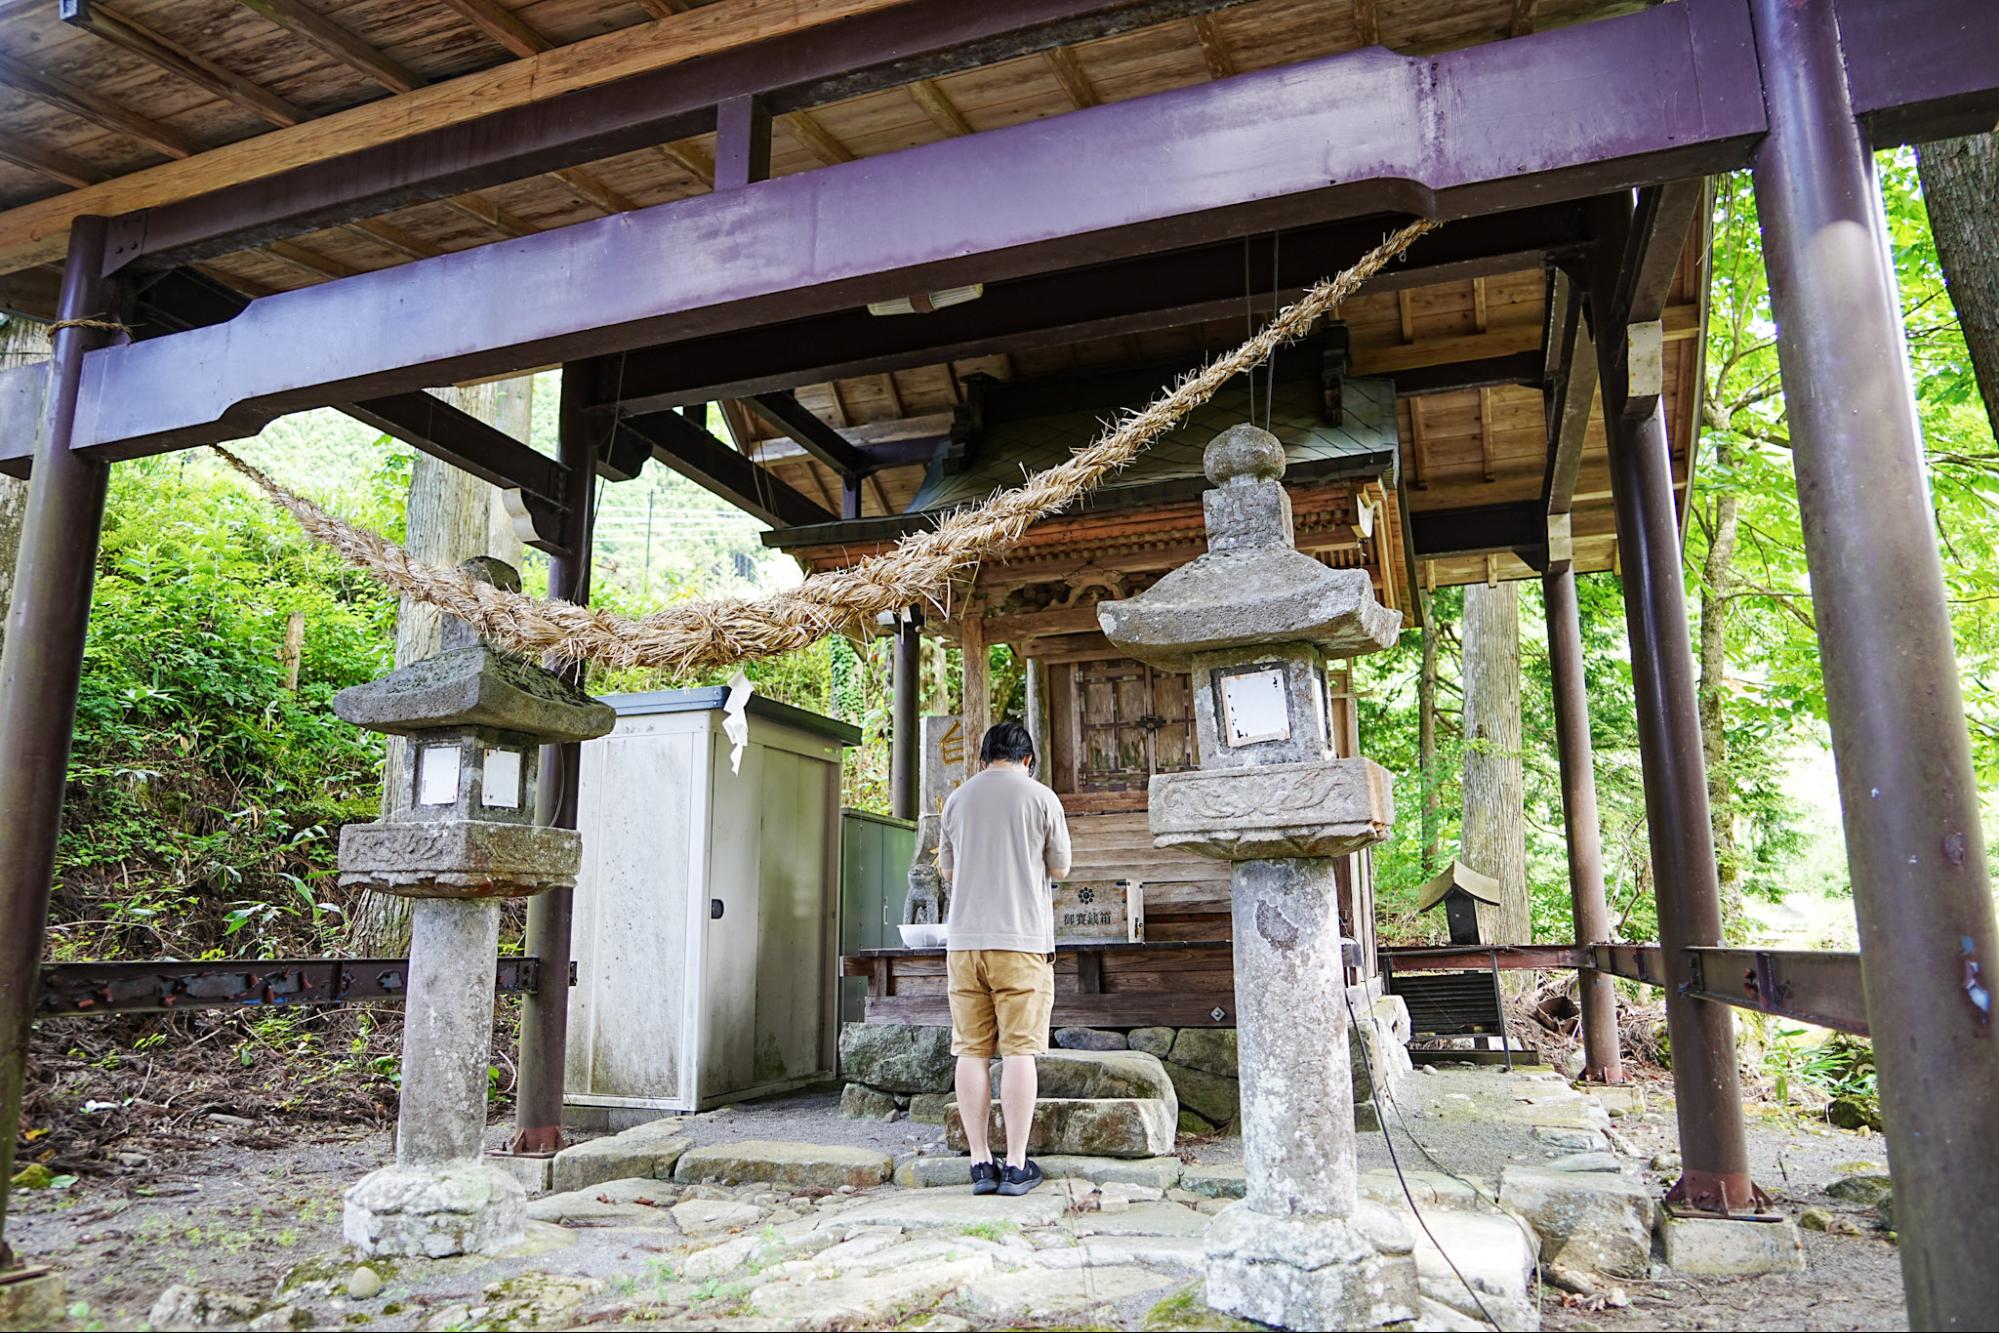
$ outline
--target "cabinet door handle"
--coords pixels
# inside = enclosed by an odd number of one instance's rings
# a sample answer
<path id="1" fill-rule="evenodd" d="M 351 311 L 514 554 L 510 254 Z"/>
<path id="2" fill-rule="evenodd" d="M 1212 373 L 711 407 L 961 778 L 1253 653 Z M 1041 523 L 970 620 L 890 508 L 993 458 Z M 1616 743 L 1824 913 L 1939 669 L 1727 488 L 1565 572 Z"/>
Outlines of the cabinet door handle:
<path id="1" fill-rule="evenodd" d="M 711 920 L 717 920 L 722 918 L 725 910 L 723 900 L 716 898 L 711 898 L 709 906 L 709 915 Z"/>

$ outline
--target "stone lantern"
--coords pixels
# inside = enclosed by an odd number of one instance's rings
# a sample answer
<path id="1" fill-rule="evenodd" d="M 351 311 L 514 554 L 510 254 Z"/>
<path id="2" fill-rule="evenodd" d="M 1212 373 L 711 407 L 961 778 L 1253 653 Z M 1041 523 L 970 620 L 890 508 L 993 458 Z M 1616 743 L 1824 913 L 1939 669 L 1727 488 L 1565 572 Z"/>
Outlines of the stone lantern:
<path id="1" fill-rule="evenodd" d="M 604 736 L 614 725 L 614 711 L 533 663 L 489 649 L 463 622 L 444 618 L 440 653 L 334 697 L 335 713 L 362 728 L 404 737 L 388 818 L 343 829 L 339 858 L 341 885 L 413 898 L 396 1163 L 368 1175 L 347 1192 L 343 1233 L 367 1254 L 437 1256 L 499 1249 L 523 1233 L 525 1194 L 518 1181 L 484 1162 L 482 1152 L 501 901 L 573 886 L 581 855 L 577 832 L 534 825 L 539 746 Z M 501 562 L 481 558 L 464 567 L 485 582 L 518 591 L 518 573 Z M 543 977 L 542 985 L 562 985 L 567 978 Z"/>
<path id="2" fill-rule="evenodd" d="M 1292 1328 L 1368 1328 L 1416 1315 L 1416 1272 L 1409 1233 L 1395 1214 L 1357 1198 L 1353 1099 L 1334 859 L 1385 838 L 1392 823 L 1391 777 L 1370 759 L 1333 757 L 1325 663 L 1392 646 L 1401 616 L 1377 603 L 1365 570 L 1333 570 L 1295 549 L 1282 443 L 1266 431 L 1240 424 L 1214 439 L 1205 453 L 1207 552 L 1135 598 L 1099 603 L 1099 622 L 1110 641 L 1137 660 L 1191 674 L 1201 767 L 1151 778 L 1149 804 L 1153 841 L 1230 861 L 1246 1194 L 1214 1219 L 1206 1244 L 1207 1301 L 1216 1309 Z"/>

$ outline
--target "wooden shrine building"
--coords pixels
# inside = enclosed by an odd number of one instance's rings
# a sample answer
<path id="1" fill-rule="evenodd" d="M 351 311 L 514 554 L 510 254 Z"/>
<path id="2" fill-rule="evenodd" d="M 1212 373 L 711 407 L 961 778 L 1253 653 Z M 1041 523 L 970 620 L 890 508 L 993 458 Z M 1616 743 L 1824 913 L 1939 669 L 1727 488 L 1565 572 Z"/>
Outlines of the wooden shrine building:
<path id="1" fill-rule="evenodd" d="M 1999 1304 L 1999 1271 L 1971 1217 L 1999 1192 L 1989 1119 L 1999 1088 L 1987 978 L 1999 945 L 1872 152 L 1999 123 L 1999 29 L 1982 0 L 707 0 L 0 0 L 0 307 L 57 322 L 51 363 L 0 370 L 0 471 L 31 478 L 0 677 L 0 1126 L 17 1118 L 108 470 L 117 461 L 246 436 L 283 413 L 334 406 L 506 490 L 560 597 L 588 599 L 593 490 L 659 461 L 765 519 L 808 564 L 836 564 L 1083 441 L 1097 415 L 1146 395 L 1304 286 L 1343 269 L 1412 215 L 1444 222 L 1264 376 L 1229 392 L 1124 480 L 987 565 L 935 633 L 1017 645 L 1036 669 L 1036 714 L 1059 788 L 1107 860 L 1147 857 L 1135 793 L 1145 774 L 1186 762 L 1180 685 L 1120 662 L 1094 636 L 1092 601 L 1142 586 L 1195 548 L 1200 432 L 1265 411 L 1286 441 L 1306 550 L 1366 570 L 1413 625 L 1415 588 L 1535 575 L 1549 590 L 1578 935 L 1551 964 L 1666 983 L 1684 1167 L 1673 1198 L 1702 1213 L 1755 1209 L 1727 1005 L 1845 1014 L 1875 1034 L 1912 1322 L 1966 1327 Z M 1857 956 L 1738 957 L 1722 940 L 1678 548 L 1700 372 L 1706 178 L 1755 172 L 1863 944 Z M 1649 951 L 1606 947 L 1572 579 L 1616 573 L 1626 597 L 1662 940 Z M 551 458 L 427 393 L 427 388 L 562 366 L 560 453 Z M 550 986 L 525 1001 L 517 1148 L 545 1152 L 558 1142 L 567 990 Z M 1150 864 L 1190 936 L 1213 931 L 1222 900 L 1192 867 Z M 568 897 L 534 899 L 528 947 L 547 978 L 567 971 Z M 575 746 L 547 752 L 543 792 L 575 791 Z"/>

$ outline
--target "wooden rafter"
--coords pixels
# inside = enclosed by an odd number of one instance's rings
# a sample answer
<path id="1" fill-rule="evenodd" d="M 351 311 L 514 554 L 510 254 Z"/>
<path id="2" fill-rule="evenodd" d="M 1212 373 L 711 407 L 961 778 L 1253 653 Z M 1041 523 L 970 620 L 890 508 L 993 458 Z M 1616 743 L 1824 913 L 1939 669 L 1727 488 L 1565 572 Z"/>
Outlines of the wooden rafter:
<path id="1" fill-rule="evenodd" d="M 0 84 L 54 106 L 78 118 L 137 141 L 175 159 L 188 158 L 202 151 L 200 143 L 184 132 L 134 112 L 90 90 L 43 72 L 0 54 Z"/>
<path id="2" fill-rule="evenodd" d="M 1193 18 L 1192 23 L 1210 77 L 1217 79 L 1231 77 L 1237 71 L 1231 54 L 1213 15 L 1202 14 Z"/>
<path id="3" fill-rule="evenodd" d="M 515 56 L 530 56 L 552 49 L 553 44 L 497 0 L 440 0 L 443 4 L 459 14 L 490 38 Z"/>
<path id="4" fill-rule="evenodd" d="M 665 18 L 680 13 L 686 12 L 689 7 L 687 0 L 637 0 L 641 7 L 656 18 Z"/>
<path id="5" fill-rule="evenodd" d="M 712 188 L 714 183 L 715 166 L 712 155 L 701 145 L 692 141 L 660 145 L 657 150 L 667 162 L 685 172 L 703 186 Z"/>
<path id="6" fill-rule="evenodd" d="M 1491 397 L 1492 389 L 1482 387 L 1477 391 L 1479 399 L 1478 420 L 1479 445 L 1482 477 L 1485 482 L 1495 481 L 1495 471 L 1491 446 L 1492 420 Z"/>
<path id="7" fill-rule="evenodd" d="M 1423 398 L 1416 397 L 1408 400 L 1411 427 L 1410 448 L 1410 466 L 1412 486 L 1418 490 L 1426 490 L 1428 486 L 1427 469 L 1425 455 L 1425 433 L 1423 417 Z"/>
<path id="8" fill-rule="evenodd" d="M 1075 109 L 1082 109 L 1097 105 L 1100 101 L 1073 49 L 1065 47 L 1055 47 L 1043 52 L 1043 58 Z"/>
<path id="9" fill-rule="evenodd" d="M 1530 34 L 1534 29 L 1534 11 L 1538 0 L 1512 0 L 1507 32 L 1509 37 L 1516 37 Z"/>
<path id="10" fill-rule="evenodd" d="M 318 13 L 300 0 L 237 0 L 244 6 L 377 83 L 397 93 L 411 92 L 428 82 L 424 77 L 378 50 L 341 25 Z"/>
<path id="11" fill-rule="evenodd" d="M 377 243 L 413 259 L 429 258 L 446 253 L 444 249 L 389 222 L 378 218 L 359 220 L 349 225 L 355 231 L 367 236 Z"/>
<path id="12" fill-rule="evenodd" d="M 352 276 L 361 270 L 290 241 L 278 240 L 267 244 L 263 250 L 275 257 L 318 278 L 335 279 Z"/>
<path id="13" fill-rule="evenodd" d="M 442 200 L 440 202 L 491 229 L 509 237 L 520 237 L 537 234 L 541 229 L 480 194 L 467 194 Z"/>
<path id="14" fill-rule="evenodd" d="M 836 165 L 855 160 L 855 155 L 842 144 L 809 112 L 797 111 L 779 118 L 779 121 L 796 140 L 825 165 Z"/>
<path id="15" fill-rule="evenodd" d="M 5 133 L 0 133 L 0 160 L 4 160 L 73 188 L 79 188 L 96 183 L 104 178 L 102 173 L 75 158 Z"/>
<path id="16" fill-rule="evenodd" d="M 1481 277 L 1476 277 L 1471 280 L 1472 284 L 1474 327 L 1480 333 L 1487 332 L 1488 320 L 1487 294 L 1485 279 Z"/>
<path id="17" fill-rule="evenodd" d="M 1396 291 L 1398 313 L 1399 335 L 1403 344 L 1412 344 L 1415 340 L 1412 292 L 1407 288 Z"/>
<path id="18" fill-rule="evenodd" d="M 973 133 L 973 128 L 941 87 L 934 80 L 920 79 L 908 85 L 909 94 L 945 135 L 960 136 Z"/>
<path id="19" fill-rule="evenodd" d="M 609 186 L 592 172 L 579 168 L 567 168 L 548 173 L 550 177 L 566 186 L 575 194 L 608 214 L 630 211 L 639 206 L 635 201 Z"/>
<path id="20" fill-rule="evenodd" d="M 1368 46 L 1381 43 L 1376 0 L 1353 0 L 1352 11 L 1359 46 Z"/>
<path id="21" fill-rule="evenodd" d="M 64 21 L 121 48 L 277 126 L 286 127 L 300 123 L 308 115 L 292 103 L 138 21 L 123 16 L 94 3 L 77 3 L 64 17 Z"/>

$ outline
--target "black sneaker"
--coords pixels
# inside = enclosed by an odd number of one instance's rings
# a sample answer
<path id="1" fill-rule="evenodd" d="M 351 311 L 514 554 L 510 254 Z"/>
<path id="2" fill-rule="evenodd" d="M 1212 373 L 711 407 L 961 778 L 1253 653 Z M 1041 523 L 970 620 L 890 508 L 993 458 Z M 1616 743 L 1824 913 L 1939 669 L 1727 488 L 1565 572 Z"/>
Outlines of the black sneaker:
<path id="1" fill-rule="evenodd" d="M 988 1160 L 971 1163 L 970 1175 L 974 1195 L 988 1195 L 998 1192 L 1001 1188 L 1001 1169 L 995 1161 Z"/>
<path id="2" fill-rule="evenodd" d="M 1019 1196 L 1025 1194 L 1042 1183 L 1044 1176 L 1039 1165 L 1030 1159 L 1021 1168 L 1008 1165 L 1003 1168 L 997 1190 L 1001 1194 L 1007 1196 Z"/>

